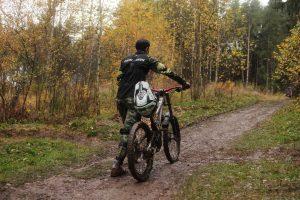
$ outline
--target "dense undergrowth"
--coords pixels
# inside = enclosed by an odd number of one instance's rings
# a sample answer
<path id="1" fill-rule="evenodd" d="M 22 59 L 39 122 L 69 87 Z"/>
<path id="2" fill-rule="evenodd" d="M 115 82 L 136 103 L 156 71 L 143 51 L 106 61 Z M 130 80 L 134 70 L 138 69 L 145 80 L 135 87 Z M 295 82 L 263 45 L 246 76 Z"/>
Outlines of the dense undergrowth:
<path id="1" fill-rule="evenodd" d="M 244 135 L 233 144 L 233 149 L 228 153 L 232 156 L 251 155 L 258 153 L 262 154 L 261 158 L 252 160 L 245 159 L 238 162 L 223 162 L 212 164 L 202 167 L 193 174 L 186 182 L 183 188 L 178 195 L 178 199 L 296 199 L 300 198 L 300 141 L 300 102 L 294 102 L 279 111 L 270 119 L 263 123 L 257 128 Z"/>
<path id="2" fill-rule="evenodd" d="M 203 96 L 199 99 L 195 101 L 191 100 L 189 91 L 187 91 L 182 94 L 177 93 L 171 95 L 171 99 L 175 113 L 179 119 L 181 126 L 184 126 L 217 114 L 230 111 L 238 108 L 251 105 L 256 103 L 260 100 L 274 100 L 282 97 L 260 93 L 249 87 L 245 88 L 241 86 L 235 86 L 230 82 L 228 83 L 213 84 L 207 87 L 205 91 L 205 97 Z M 0 123 L 0 135 L 3 134 L 14 135 L 11 133 L 19 133 L 16 135 L 21 135 L 26 132 L 31 132 L 35 133 L 43 131 L 58 132 L 73 132 L 79 134 L 84 134 L 88 136 L 96 136 L 103 140 L 118 140 L 118 130 L 122 127 L 118 116 L 114 99 L 110 99 L 109 101 L 106 101 L 101 114 L 97 116 L 83 117 L 77 117 L 67 120 L 60 120 L 60 118 L 55 119 L 55 116 L 52 117 L 52 121 L 39 119 L 37 120 L 30 119 L 19 121 L 14 120 L 4 123 Z"/>

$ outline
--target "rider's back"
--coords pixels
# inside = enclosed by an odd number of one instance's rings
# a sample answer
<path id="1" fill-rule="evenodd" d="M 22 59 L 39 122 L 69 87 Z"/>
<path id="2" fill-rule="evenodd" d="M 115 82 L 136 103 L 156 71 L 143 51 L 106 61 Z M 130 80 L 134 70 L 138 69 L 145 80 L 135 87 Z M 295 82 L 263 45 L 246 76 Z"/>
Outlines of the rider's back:
<path id="1" fill-rule="evenodd" d="M 122 60 L 120 70 L 122 74 L 120 78 L 119 87 L 118 91 L 117 96 L 118 99 L 122 99 L 130 97 L 133 97 L 134 90 L 135 84 L 139 82 L 140 81 L 145 81 L 148 73 L 151 68 L 157 64 L 157 61 L 149 56 L 144 52 L 139 50 L 136 54 L 128 56 Z"/>

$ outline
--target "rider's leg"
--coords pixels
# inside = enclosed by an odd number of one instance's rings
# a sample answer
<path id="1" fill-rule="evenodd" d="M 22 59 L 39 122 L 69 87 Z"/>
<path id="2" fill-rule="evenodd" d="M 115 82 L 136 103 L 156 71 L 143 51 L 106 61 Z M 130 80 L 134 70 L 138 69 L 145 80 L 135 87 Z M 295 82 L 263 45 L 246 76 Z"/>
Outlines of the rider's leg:
<path id="1" fill-rule="evenodd" d="M 134 107 L 134 103 L 132 98 L 127 98 L 126 101 L 126 106 L 127 110 L 125 119 L 123 123 L 124 123 L 124 129 L 123 127 L 120 131 L 121 136 L 120 147 L 119 157 L 118 155 L 117 159 L 118 160 L 120 165 L 122 165 L 127 153 L 127 148 L 128 136 L 133 125 L 137 122 L 141 120 L 141 117 L 137 112 Z"/>
<path id="2" fill-rule="evenodd" d="M 117 100 L 117 109 L 119 113 L 122 120 L 122 122 L 123 124 L 126 118 L 127 112 L 127 110 L 128 110 L 126 105 L 126 101 L 124 100 Z"/>
<path id="3" fill-rule="evenodd" d="M 120 137 L 121 135 L 119 146 L 119 154 L 116 158 L 118 165 L 122 165 L 123 161 L 124 160 L 126 156 L 127 138 L 127 131 L 123 128 L 121 128 L 120 131 Z M 127 100 L 122 100 L 118 102 L 117 107 L 120 115 L 122 119 L 122 123 L 125 124 L 126 116 L 127 116 L 128 108 L 126 101 Z"/>
<path id="4" fill-rule="evenodd" d="M 127 152 L 127 148 L 128 136 L 133 125 L 135 123 L 141 119 L 141 117 L 136 111 L 134 108 L 133 100 L 134 99 L 130 98 L 125 101 L 118 104 L 118 109 L 121 116 L 124 124 L 124 128 L 120 129 L 121 138 L 119 146 L 120 150 L 119 151 L 119 155 L 117 156 L 112 169 L 111 176 L 118 176 L 124 174 L 125 171 L 121 167 L 126 156 Z"/>
<path id="5" fill-rule="evenodd" d="M 119 146 L 120 150 L 119 154 L 114 161 L 113 164 L 111 171 L 111 176 L 114 177 L 119 176 L 125 173 L 125 171 L 121 166 L 120 162 L 124 151 L 123 151 L 121 146 L 122 142 L 122 135 L 123 129 L 120 129 L 121 139 Z M 128 111 L 125 100 L 117 100 L 117 108 L 119 113 L 122 120 L 122 122 L 123 124 L 126 118 L 127 112 L 127 109 Z M 125 155 L 126 157 L 126 152 Z"/>

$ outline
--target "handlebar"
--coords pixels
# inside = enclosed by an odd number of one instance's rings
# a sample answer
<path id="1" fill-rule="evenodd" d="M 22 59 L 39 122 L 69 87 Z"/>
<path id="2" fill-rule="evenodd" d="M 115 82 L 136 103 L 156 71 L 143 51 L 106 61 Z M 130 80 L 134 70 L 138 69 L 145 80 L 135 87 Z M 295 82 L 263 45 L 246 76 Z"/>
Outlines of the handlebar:
<path id="1" fill-rule="evenodd" d="M 181 86 L 177 86 L 173 87 L 165 89 L 151 89 L 152 91 L 158 93 L 158 92 L 162 92 L 169 93 L 174 91 L 179 92 L 183 91 L 183 87 Z"/>

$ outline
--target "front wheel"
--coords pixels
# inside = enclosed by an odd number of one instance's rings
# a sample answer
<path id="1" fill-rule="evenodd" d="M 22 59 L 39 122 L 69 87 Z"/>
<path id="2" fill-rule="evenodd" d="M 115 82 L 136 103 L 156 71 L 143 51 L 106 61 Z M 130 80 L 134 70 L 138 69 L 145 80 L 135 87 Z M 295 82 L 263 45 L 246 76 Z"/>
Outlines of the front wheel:
<path id="1" fill-rule="evenodd" d="M 177 161 L 180 153 L 180 144 L 181 140 L 180 129 L 178 121 L 176 117 L 173 117 L 170 121 L 168 128 L 168 129 L 163 135 L 163 142 L 164 150 L 166 157 L 170 163 L 173 163 Z"/>
<path id="2" fill-rule="evenodd" d="M 133 125 L 133 126 L 130 132 L 128 140 L 128 145 L 127 149 L 128 155 L 127 154 L 128 160 L 128 166 L 131 173 L 133 177 L 137 180 L 142 182 L 147 180 L 149 177 L 153 164 L 153 155 L 151 151 L 150 153 L 149 147 L 151 142 L 152 134 L 151 130 L 149 129 L 148 125 L 143 122 L 138 122 Z"/>

